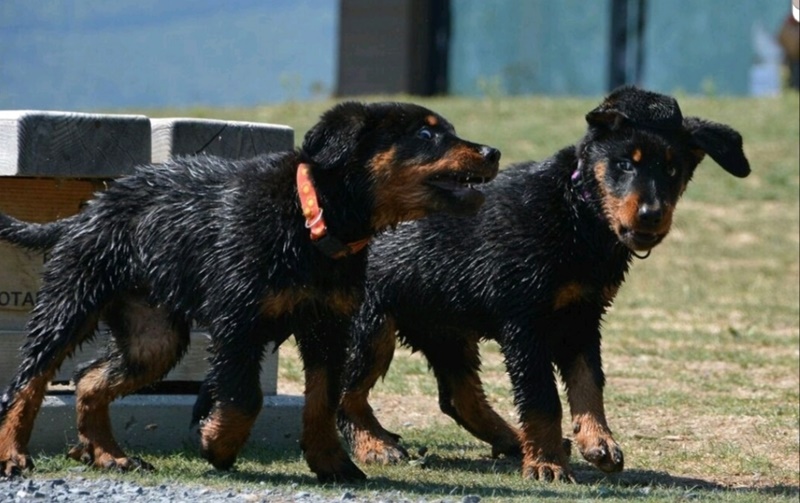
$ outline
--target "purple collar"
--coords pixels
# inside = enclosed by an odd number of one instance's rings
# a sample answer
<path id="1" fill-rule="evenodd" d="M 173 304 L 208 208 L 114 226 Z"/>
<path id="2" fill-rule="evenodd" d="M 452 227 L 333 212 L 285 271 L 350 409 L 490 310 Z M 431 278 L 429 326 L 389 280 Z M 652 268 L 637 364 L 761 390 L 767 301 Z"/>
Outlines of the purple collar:
<path id="1" fill-rule="evenodd" d="M 590 192 L 583 182 L 581 174 L 583 164 L 581 160 L 578 160 L 578 165 L 576 169 L 572 174 L 570 178 L 573 185 L 578 191 L 578 196 L 580 200 L 584 202 L 588 202 L 591 198 L 591 194 Z"/>

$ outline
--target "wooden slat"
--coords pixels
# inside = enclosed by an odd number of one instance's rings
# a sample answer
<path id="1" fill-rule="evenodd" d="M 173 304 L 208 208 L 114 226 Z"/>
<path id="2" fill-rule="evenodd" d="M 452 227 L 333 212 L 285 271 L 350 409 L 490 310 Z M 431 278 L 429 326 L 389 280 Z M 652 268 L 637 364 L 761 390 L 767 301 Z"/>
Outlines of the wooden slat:
<path id="1" fill-rule="evenodd" d="M 152 139 L 152 162 L 157 163 L 164 162 L 173 157 L 203 153 L 230 159 L 248 158 L 271 152 L 293 149 L 293 130 L 286 126 L 272 124 L 185 118 L 165 118 L 163 119 L 151 119 Z"/>
<path id="2" fill-rule="evenodd" d="M 0 111 L 0 176 L 110 177 L 130 173 L 135 166 L 150 162 L 151 148 L 150 124 L 147 117 L 134 115 L 90 114 L 83 113 L 18 110 L 14 111 Z"/>

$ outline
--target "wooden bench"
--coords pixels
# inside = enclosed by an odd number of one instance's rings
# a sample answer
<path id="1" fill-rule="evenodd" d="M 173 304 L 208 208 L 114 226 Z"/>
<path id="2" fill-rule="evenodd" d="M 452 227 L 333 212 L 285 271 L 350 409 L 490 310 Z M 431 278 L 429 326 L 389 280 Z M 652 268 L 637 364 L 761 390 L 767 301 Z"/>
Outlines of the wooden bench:
<path id="1" fill-rule="evenodd" d="M 163 162 L 174 156 L 204 153 L 229 158 L 246 158 L 262 153 L 293 148 L 293 130 L 287 126 L 187 118 L 149 119 L 144 116 L 31 111 L 0 111 L 0 210 L 25 221 L 44 222 L 72 215 L 112 178 L 130 173 L 136 165 Z M 114 431 L 119 443 L 130 448 L 152 450 L 170 450 L 197 445 L 197 434 L 189 428 L 194 395 L 207 370 L 206 355 L 207 333 L 194 331 L 189 351 L 178 366 L 160 383 L 145 394 L 132 395 L 115 401 L 111 408 Z M 24 340 L 27 317 L 35 302 L 44 256 L 0 242 L 0 386 L 5 387 L 10 381 L 19 362 L 18 350 Z M 42 406 L 30 444 L 31 452 L 60 453 L 77 440 L 71 378 L 77 364 L 95 359 L 107 338 L 100 332 L 95 341 L 88 344 L 60 369 Z M 263 409 L 250 437 L 251 442 L 267 442 L 270 446 L 286 447 L 296 445 L 301 425 L 302 396 L 277 395 L 278 353 L 268 350 L 262 363 L 261 384 L 265 396 Z"/>

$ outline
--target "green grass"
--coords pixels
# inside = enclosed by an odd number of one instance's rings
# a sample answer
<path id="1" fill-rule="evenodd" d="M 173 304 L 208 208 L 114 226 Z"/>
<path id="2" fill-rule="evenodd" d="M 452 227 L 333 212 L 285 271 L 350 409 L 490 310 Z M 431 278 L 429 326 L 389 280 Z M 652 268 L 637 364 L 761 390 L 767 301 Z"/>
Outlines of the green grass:
<path id="1" fill-rule="evenodd" d="M 458 501 L 464 494 L 478 494 L 486 501 L 525 501 L 545 497 L 554 501 L 603 500 L 670 501 L 692 499 L 740 502 L 796 501 L 800 492 L 800 328 L 800 242 L 798 94 L 793 92 L 775 99 L 742 99 L 680 98 L 683 115 L 695 115 L 729 124 L 741 132 L 754 173 L 743 181 L 730 176 L 708 159 L 699 168 L 676 213 L 673 232 L 648 260 L 636 262 L 604 324 L 604 359 L 607 376 L 605 404 L 609 421 L 626 454 L 626 472 L 607 478 L 573 454 L 573 465 L 581 485 L 547 484 L 521 480 L 517 460 L 490 459 L 489 450 L 438 412 L 435 383 L 421 357 L 399 350 L 388 376 L 374 391 L 373 404 L 386 427 L 401 434 L 411 453 L 427 447 L 427 455 L 406 466 L 364 467 L 371 480 L 347 489 L 359 497 Z M 501 148 L 504 163 L 543 158 L 580 137 L 586 125 L 582 116 L 600 100 L 529 97 L 479 100 L 455 98 L 413 99 L 442 113 L 455 124 L 461 136 Z M 216 473 L 191 450 L 163 455 L 142 453 L 160 469 L 154 474 L 113 475 L 85 473 L 81 475 L 128 477 L 153 485 L 173 481 L 248 489 L 276 485 L 340 496 L 342 487 L 317 485 L 297 452 L 274 452 L 250 445 L 233 473 Z M 297 103 L 243 110 L 189 110 L 143 111 L 150 116 L 187 115 L 288 124 L 296 129 L 296 143 L 332 101 Z M 513 421 L 514 411 L 497 345 L 486 343 L 484 377 L 491 401 L 501 414 Z M 281 351 L 279 386 L 301 389 L 302 367 L 291 344 Z M 76 466 L 59 458 L 38 457 L 38 467 L 46 476 L 68 473 Z"/>

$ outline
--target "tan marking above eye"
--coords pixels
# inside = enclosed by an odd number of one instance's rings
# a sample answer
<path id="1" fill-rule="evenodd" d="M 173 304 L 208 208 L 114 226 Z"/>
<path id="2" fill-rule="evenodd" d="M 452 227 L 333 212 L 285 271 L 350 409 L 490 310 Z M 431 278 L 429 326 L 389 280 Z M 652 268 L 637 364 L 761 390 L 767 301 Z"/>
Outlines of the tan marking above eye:
<path id="1" fill-rule="evenodd" d="M 430 115 L 425 118 L 426 125 L 427 124 L 430 126 L 434 126 L 438 125 L 439 121 L 437 117 L 433 115 Z"/>
<path id="2" fill-rule="evenodd" d="M 642 157 L 642 153 L 641 149 L 637 148 L 635 148 L 632 153 L 631 155 L 631 159 L 635 162 L 637 163 L 641 161 Z"/>

